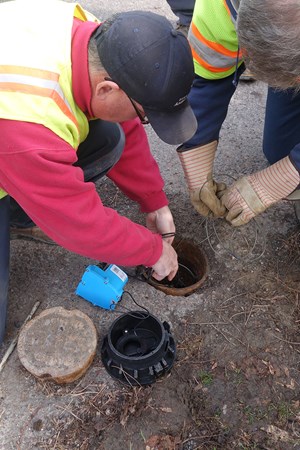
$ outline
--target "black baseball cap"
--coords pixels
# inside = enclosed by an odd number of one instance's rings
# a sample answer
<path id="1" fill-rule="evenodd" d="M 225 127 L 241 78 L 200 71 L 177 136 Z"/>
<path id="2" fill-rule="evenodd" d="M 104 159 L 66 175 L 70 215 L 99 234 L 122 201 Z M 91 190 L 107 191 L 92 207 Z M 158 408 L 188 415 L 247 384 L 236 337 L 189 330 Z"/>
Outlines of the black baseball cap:
<path id="1" fill-rule="evenodd" d="M 172 25 L 164 16 L 139 10 L 116 14 L 111 25 L 106 30 L 100 25 L 94 36 L 97 44 L 98 53 L 102 64 L 109 75 L 120 87 L 124 92 L 142 106 L 148 119 L 157 135 L 165 142 L 173 145 L 180 144 L 188 140 L 195 134 L 197 127 L 197 122 L 187 99 L 194 77 L 194 69 L 191 51 L 187 40 L 183 34 L 175 30 Z"/>

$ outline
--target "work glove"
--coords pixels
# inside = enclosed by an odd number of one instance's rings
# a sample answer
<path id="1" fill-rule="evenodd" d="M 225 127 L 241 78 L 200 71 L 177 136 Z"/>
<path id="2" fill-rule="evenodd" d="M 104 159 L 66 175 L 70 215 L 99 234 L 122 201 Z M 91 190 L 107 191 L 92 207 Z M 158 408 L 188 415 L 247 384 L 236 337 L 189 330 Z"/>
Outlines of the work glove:
<path id="1" fill-rule="evenodd" d="M 221 217 L 225 215 L 226 209 L 221 203 L 218 197 L 222 191 L 226 189 L 226 185 L 223 183 L 216 183 L 213 179 L 212 175 L 214 159 L 217 147 L 217 141 L 210 142 L 212 143 L 192 148 L 187 150 L 180 146 L 177 150 L 187 183 L 191 202 L 195 209 L 203 216 L 208 216 L 211 212 L 216 217 Z"/>
<path id="2" fill-rule="evenodd" d="M 275 203 L 287 196 L 296 189 L 300 181 L 299 173 L 292 163 L 289 157 L 287 156 L 276 163 L 261 171 L 251 175 L 240 178 L 229 188 L 223 193 L 221 200 L 223 205 L 227 208 L 228 212 L 225 219 L 230 222 L 233 226 L 240 226 L 247 223 L 258 214 L 262 212 Z"/>

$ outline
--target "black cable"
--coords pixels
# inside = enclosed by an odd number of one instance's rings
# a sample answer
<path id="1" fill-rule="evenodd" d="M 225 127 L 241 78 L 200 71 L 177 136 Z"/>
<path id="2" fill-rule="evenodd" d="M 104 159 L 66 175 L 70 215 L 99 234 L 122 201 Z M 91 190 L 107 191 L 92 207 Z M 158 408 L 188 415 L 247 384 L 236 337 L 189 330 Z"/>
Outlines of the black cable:
<path id="1" fill-rule="evenodd" d="M 176 233 L 174 232 L 169 232 L 167 233 L 163 233 L 161 234 L 162 238 L 175 237 Z"/>
<path id="2" fill-rule="evenodd" d="M 136 305 L 145 311 L 146 313 L 137 311 L 133 312 L 131 309 L 127 308 L 124 306 L 120 308 L 120 304 L 117 312 L 112 307 L 118 304 L 118 302 L 116 302 L 112 301 L 112 303 L 110 307 L 110 311 L 113 312 L 118 313 L 123 312 L 127 312 L 129 316 L 133 317 L 134 318 L 142 320 L 140 321 L 147 319 L 150 315 L 150 314 L 149 310 L 145 307 L 139 304 L 134 298 L 132 294 L 128 291 L 123 290 L 122 298 L 124 294 L 128 294 Z"/>

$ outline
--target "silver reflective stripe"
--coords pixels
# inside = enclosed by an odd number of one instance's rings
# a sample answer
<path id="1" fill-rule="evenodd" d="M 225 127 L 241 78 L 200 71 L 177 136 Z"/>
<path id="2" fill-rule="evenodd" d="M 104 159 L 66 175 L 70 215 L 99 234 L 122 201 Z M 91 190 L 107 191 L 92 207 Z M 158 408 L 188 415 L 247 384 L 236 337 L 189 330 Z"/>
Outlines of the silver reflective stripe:
<path id="1" fill-rule="evenodd" d="M 73 112 L 68 101 L 67 100 L 58 82 L 50 80 L 40 78 L 32 76 L 21 75 L 17 74 L 0 74 L 0 82 L 7 83 L 16 83 L 30 86 L 50 89 L 56 92 L 67 106 L 69 110 L 73 116 Z M 0 88 L 1 91 L 1 85 Z"/>
<path id="2" fill-rule="evenodd" d="M 216 68 L 221 68 L 225 70 L 233 67 L 236 63 L 236 57 L 232 57 L 220 54 L 221 53 L 217 52 L 201 42 L 197 39 L 190 28 L 189 34 L 188 38 L 191 46 L 200 57 L 207 63 L 212 66 Z"/>

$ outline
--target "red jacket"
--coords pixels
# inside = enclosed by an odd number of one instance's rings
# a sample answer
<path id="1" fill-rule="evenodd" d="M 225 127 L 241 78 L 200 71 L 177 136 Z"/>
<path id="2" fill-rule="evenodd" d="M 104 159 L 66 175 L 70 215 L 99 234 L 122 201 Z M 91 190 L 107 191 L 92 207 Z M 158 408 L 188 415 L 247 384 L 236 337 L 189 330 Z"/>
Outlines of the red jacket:
<path id="1" fill-rule="evenodd" d="M 50 130 L 38 124 L 0 119 L 0 187 L 15 199 L 40 228 L 57 243 L 69 250 L 89 258 L 105 262 L 131 266 L 142 264 L 150 266 L 157 262 L 162 253 L 162 240 L 160 236 L 152 233 L 144 227 L 132 222 L 112 209 L 104 206 L 93 183 L 84 182 L 82 169 L 72 166 L 77 159 L 74 149 Z M 107 176 L 129 197 L 139 203 L 143 212 L 151 212 L 168 204 L 163 188 L 163 182 L 157 165 L 151 154 L 146 134 L 138 118 L 122 124 L 126 137 L 126 145 L 121 158 Z M 89 22 L 82 22 L 75 20 L 73 29 L 72 46 L 72 71 L 74 96 L 78 105 L 88 117 L 94 117 L 90 106 L 91 92 L 88 70 L 88 60 L 87 47 L 90 36 L 97 24 Z"/>

